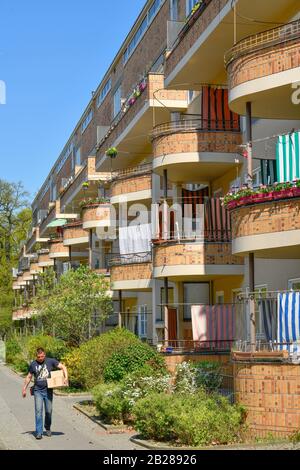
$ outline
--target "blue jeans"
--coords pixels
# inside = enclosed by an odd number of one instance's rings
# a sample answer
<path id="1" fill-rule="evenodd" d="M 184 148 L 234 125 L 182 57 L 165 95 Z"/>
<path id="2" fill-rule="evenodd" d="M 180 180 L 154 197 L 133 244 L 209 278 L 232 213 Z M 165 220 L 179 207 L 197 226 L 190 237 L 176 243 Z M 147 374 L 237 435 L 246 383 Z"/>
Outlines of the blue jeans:
<path id="1" fill-rule="evenodd" d="M 47 389 L 43 390 L 34 390 L 35 412 L 36 434 L 41 436 L 43 433 L 43 403 L 45 406 L 45 421 L 44 425 L 46 430 L 50 430 L 51 426 L 52 416 L 52 412 L 53 390 L 51 389 Z"/>

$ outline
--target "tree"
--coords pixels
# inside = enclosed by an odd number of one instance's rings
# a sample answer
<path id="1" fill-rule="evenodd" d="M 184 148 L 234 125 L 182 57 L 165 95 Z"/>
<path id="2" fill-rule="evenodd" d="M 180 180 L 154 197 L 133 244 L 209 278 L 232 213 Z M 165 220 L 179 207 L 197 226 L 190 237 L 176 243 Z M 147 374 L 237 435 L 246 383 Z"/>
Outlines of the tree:
<path id="1" fill-rule="evenodd" d="M 87 340 L 97 331 L 104 319 L 108 317 L 112 312 L 112 301 L 109 292 L 109 281 L 103 276 L 99 276 L 85 266 L 81 266 L 76 270 L 71 270 L 61 276 L 57 283 L 54 282 L 53 271 L 49 270 L 44 274 L 40 278 L 39 286 L 37 291 L 37 295 L 33 301 L 33 307 L 41 317 L 44 330 L 47 334 L 54 334 L 64 340 L 72 347 L 77 347 L 82 343 Z"/>
<path id="2" fill-rule="evenodd" d="M 26 237 L 27 233 L 23 233 L 28 229 L 31 222 L 31 213 L 30 209 L 24 210 L 28 205 L 27 198 L 29 194 L 25 191 L 21 182 L 17 183 L 10 183 L 0 179 L 0 243 L 2 252 L 5 256 L 7 262 L 10 263 L 20 247 L 16 245 L 20 240 L 20 235 Z"/>
<path id="3" fill-rule="evenodd" d="M 22 183 L 10 183 L 0 179 L 0 334 L 6 332 L 10 321 L 11 323 L 13 298 L 12 285 L 12 268 L 17 266 L 21 242 L 25 241 L 29 230 L 32 218 L 31 211 L 28 207 L 27 198 L 28 194 L 24 189 Z"/>

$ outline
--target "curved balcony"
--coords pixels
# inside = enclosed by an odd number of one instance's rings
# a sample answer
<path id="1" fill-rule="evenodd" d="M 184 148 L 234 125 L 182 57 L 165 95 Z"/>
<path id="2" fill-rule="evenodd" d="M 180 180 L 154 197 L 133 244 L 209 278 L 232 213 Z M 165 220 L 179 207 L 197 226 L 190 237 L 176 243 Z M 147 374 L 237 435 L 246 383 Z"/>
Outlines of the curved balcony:
<path id="1" fill-rule="evenodd" d="M 23 281 L 27 282 L 29 281 L 33 281 L 34 279 L 33 273 L 32 275 L 29 269 L 25 271 L 24 270 L 23 277 Z"/>
<path id="2" fill-rule="evenodd" d="M 13 310 L 12 320 L 15 321 L 23 320 L 32 318 L 36 313 L 35 312 L 32 308 L 28 307 L 24 307 L 22 308 L 18 308 Z"/>
<path id="3" fill-rule="evenodd" d="M 232 210 L 231 219 L 232 219 L 233 243 L 233 253 L 240 256 L 246 255 L 250 252 L 254 252 L 257 257 L 293 259 L 300 259 L 300 196 L 295 198 L 261 203 L 247 206 L 242 206 Z"/>
<path id="4" fill-rule="evenodd" d="M 241 115 L 245 115 L 247 102 L 252 102 L 252 112 L 253 116 L 262 118 L 299 119 L 299 107 L 293 98 L 293 90 L 292 85 L 299 83 L 300 71 L 300 56 L 299 52 L 300 42 L 300 19 L 288 24 L 247 37 L 236 44 L 225 56 L 225 62 L 229 78 L 229 103 L 232 110 Z"/>
<path id="5" fill-rule="evenodd" d="M 163 175 L 163 170 L 168 169 L 168 179 L 175 182 L 210 181 L 223 175 L 232 168 L 236 167 L 236 159 L 242 140 L 240 131 L 233 128 L 239 129 L 239 123 L 230 121 L 209 121 L 200 119 L 184 120 L 169 122 L 155 127 L 152 134 L 153 144 L 153 172 Z"/>
<path id="6" fill-rule="evenodd" d="M 111 227 L 111 205 L 108 203 L 103 203 L 101 204 L 91 204 L 86 206 L 82 208 L 82 221 L 84 230 L 88 230 L 93 229 L 99 227 Z"/>
<path id="7" fill-rule="evenodd" d="M 199 279 L 203 280 L 227 276 L 242 276 L 244 273 L 244 263 L 242 258 L 232 255 L 231 243 L 222 242 L 220 243 L 207 243 L 200 241 L 190 239 L 182 239 L 178 241 L 171 240 L 156 242 L 154 252 L 154 278 L 163 278 L 167 277 L 175 281 L 194 279 Z"/>
<path id="8" fill-rule="evenodd" d="M 139 254 L 122 255 L 112 258 L 109 263 L 111 271 L 111 276 L 112 290 L 149 290 L 152 286 L 152 262 L 151 253 L 137 253 Z"/>
<path id="9" fill-rule="evenodd" d="M 18 280 L 15 280 L 13 283 L 13 290 L 20 290 L 21 286 L 19 284 Z"/>
<path id="10" fill-rule="evenodd" d="M 49 258 L 51 257 L 49 255 L 49 250 L 45 250 L 38 252 L 38 264 L 41 268 L 54 266 L 54 260 Z"/>
<path id="11" fill-rule="evenodd" d="M 41 271 L 41 269 L 38 263 L 39 262 L 33 262 L 35 263 L 31 263 L 30 268 L 30 274 L 32 275 L 36 275 L 40 273 Z"/>
<path id="12" fill-rule="evenodd" d="M 64 245 L 62 237 L 58 239 L 50 240 L 49 245 L 50 249 L 49 254 L 49 258 L 52 259 L 69 259 L 69 248 Z"/>
<path id="13" fill-rule="evenodd" d="M 20 288 L 23 287 L 24 287 L 28 284 L 27 283 L 24 279 L 24 273 L 22 272 L 23 273 L 19 273 L 17 279 L 17 283 Z"/>
<path id="14" fill-rule="evenodd" d="M 111 187 L 111 204 L 118 204 L 121 202 L 132 202 L 144 200 L 151 200 L 152 196 L 152 164 L 148 165 L 142 165 L 142 166 L 121 171 L 117 173 Z"/>
<path id="15" fill-rule="evenodd" d="M 82 221 L 78 222 L 75 222 L 68 224 L 63 227 L 63 244 L 66 246 L 72 246 L 77 245 L 88 244 L 89 242 L 89 238 L 86 231 L 83 229 L 83 225 Z"/>

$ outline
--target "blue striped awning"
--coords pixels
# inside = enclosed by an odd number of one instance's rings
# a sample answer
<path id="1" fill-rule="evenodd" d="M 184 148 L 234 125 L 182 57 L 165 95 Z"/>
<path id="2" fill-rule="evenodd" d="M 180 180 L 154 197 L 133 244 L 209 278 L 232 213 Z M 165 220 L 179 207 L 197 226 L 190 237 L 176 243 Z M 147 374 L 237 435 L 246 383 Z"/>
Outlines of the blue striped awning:
<path id="1" fill-rule="evenodd" d="M 292 292 L 288 293 L 278 294 L 278 342 L 281 343 L 280 349 L 289 349 L 288 347 L 283 345 L 282 343 L 292 343 L 300 340 L 300 292 Z"/>
<path id="2" fill-rule="evenodd" d="M 278 182 L 286 182 L 295 180 L 300 178 L 300 131 L 292 132 L 286 135 L 279 136 L 277 144 L 277 178 Z"/>

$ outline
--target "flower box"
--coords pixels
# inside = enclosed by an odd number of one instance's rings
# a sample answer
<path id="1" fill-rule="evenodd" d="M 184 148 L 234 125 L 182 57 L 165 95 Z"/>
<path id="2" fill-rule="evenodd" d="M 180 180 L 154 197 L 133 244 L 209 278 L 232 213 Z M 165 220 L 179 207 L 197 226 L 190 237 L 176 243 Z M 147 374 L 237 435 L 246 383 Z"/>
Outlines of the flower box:
<path id="1" fill-rule="evenodd" d="M 130 98 L 128 102 L 129 106 L 131 106 L 135 103 L 136 99 L 133 97 L 131 98 Z"/>
<path id="2" fill-rule="evenodd" d="M 273 192 L 273 199 L 277 200 L 278 199 L 284 199 L 294 197 L 294 193 L 293 189 L 296 189 L 294 188 L 289 188 L 291 189 L 286 189 L 279 191 L 277 191 Z"/>
<path id="3" fill-rule="evenodd" d="M 237 201 L 235 200 L 231 200 L 233 201 L 228 202 L 226 206 L 227 209 L 229 210 L 233 209 L 237 207 Z"/>
<path id="4" fill-rule="evenodd" d="M 140 93 L 141 92 L 143 92 L 147 87 L 147 83 L 145 82 L 141 82 L 139 86 Z"/>
<path id="5" fill-rule="evenodd" d="M 253 203 L 257 203 L 271 201 L 273 200 L 273 193 L 271 192 L 267 193 L 261 193 L 252 195 L 252 197 L 251 198 Z"/>
<path id="6" fill-rule="evenodd" d="M 296 197 L 298 197 L 296 196 L 300 197 L 300 187 L 294 187 L 293 189 L 292 187 L 293 196 Z"/>
<path id="7" fill-rule="evenodd" d="M 252 195 L 248 196 L 245 196 L 240 198 L 239 201 L 239 205 L 244 205 L 251 204 L 253 202 L 252 197 Z"/>

